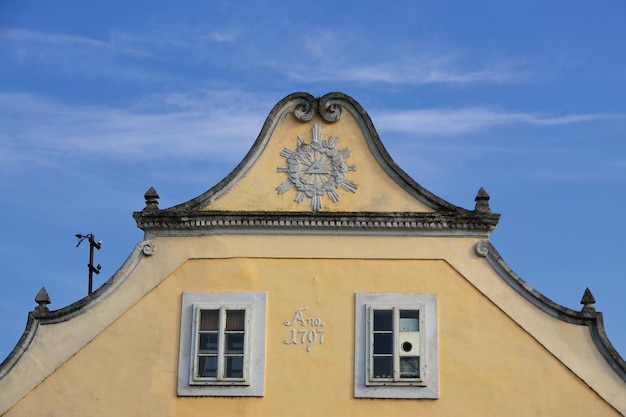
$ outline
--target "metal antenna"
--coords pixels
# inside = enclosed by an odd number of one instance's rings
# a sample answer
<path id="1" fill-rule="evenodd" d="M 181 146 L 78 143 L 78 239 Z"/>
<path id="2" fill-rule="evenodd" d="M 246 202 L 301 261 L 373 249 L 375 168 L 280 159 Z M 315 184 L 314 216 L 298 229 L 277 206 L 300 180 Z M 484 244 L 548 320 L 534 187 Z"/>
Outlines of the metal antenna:
<path id="1" fill-rule="evenodd" d="M 90 246 L 90 254 L 89 263 L 87 266 L 89 271 L 88 294 L 89 296 L 93 291 L 93 273 L 99 274 L 101 269 L 101 265 L 99 263 L 95 268 L 93 264 L 94 260 L 94 247 L 99 251 L 103 242 L 100 240 L 96 242 L 95 239 L 95 235 L 92 233 L 87 235 L 77 234 L 75 235 L 79 240 L 76 246 L 77 247 L 81 244 L 83 240 L 88 239 Z"/>

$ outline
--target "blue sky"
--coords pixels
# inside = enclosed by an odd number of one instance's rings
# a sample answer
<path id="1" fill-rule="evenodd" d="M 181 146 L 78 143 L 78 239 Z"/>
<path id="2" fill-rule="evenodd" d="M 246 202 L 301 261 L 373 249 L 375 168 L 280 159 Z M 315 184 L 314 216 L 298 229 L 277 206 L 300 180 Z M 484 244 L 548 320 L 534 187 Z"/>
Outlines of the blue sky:
<path id="1" fill-rule="evenodd" d="M 224 177 L 245 156 L 273 105 L 291 92 L 305 91 L 318 96 L 336 90 L 352 96 L 368 111 L 386 148 L 397 163 L 420 184 L 451 203 L 471 209 L 480 186 L 490 192 L 492 209 L 503 216 L 491 239 L 508 264 L 526 281 L 554 301 L 578 311 L 585 287 L 590 287 L 604 316 L 608 336 L 622 356 L 626 356 L 626 273 L 623 267 L 626 218 L 620 210 L 626 206 L 626 4 L 622 0 L 593 2 L 545 1 L 505 2 L 375 1 L 261 2 L 82 1 L 0 0 L 0 264 L 0 362 L 19 340 L 38 289 L 46 286 L 56 310 L 86 296 L 88 249 L 84 244 L 77 248 L 75 233 L 93 233 L 104 242 L 95 259 L 104 266 L 94 282 L 97 287 L 115 272 L 142 236 L 130 214 L 144 207 L 143 193 L 152 185 L 159 191 L 161 208 L 177 204 L 201 194 Z"/>

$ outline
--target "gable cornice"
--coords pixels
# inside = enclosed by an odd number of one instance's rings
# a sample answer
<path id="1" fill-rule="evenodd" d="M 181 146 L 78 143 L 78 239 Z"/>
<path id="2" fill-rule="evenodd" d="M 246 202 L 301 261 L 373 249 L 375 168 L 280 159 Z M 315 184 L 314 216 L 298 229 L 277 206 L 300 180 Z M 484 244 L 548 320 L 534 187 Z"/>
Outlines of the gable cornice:
<path id="1" fill-rule="evenodd" d="M 580 311 L 572 310 L 553 301 L 535 289 L 518 275 L 513 270 L 504 260 L 490 241 L 482 240 L 476 244 L 475 249 L 477 255 L 485 258 L 488 262 L 507 283 L 529 302 L 550 316 L 569 323 L 587 326 L 594 344 L 606 361 L 619 377 L 626 382 L 626 362 L 613 346 L 608 337 L 605 330 L 602 313 L 587 305 Z"/>
<path id="2" fill-rule="evenodd" d="M 488 213 L 464 212 L 460 213 L 452 212 L 425 213 L 397 212 L 320 212 L 316 213 L 294 212 L 226 212 L 174 210 L 173 209 L 133 213 L 138 227 L 146 232 L 146 236 L 171 235 L 200 235 L 216 233 L 257 233 L 280 234 L 302 233 L 313 234 L 340 234 L 372 235 L 376 234 L 393 235 L 438 235 L 487 237 L 495 227 L 500 215 Z"/>
<path id="3" fill-rule="evenodd" d="M 155 250 L 155 244 L 149 240 L 144 240 L 138 244 L 119 270 L 102 285 L 89 295 L 67 306 L 57 310 L 50 310 L 44 305 L 49 303 L 49 297 L 45 303 L 37 300 L 42 292 L 46 292 L 44 287 L 37 296 L 36 300 L 40 305 L 28 314 L 27 324 L 23 333 L 16 345 L 0 365 L 0 387 L 5 378 L 30 347 L 37 334 L 40 327 L 68 321 L 85 313 L 114 293 L 116 289 L 130 277 L 144 258 L 153 254 Z M 3 411 L 3 404 L 0 398 L 0 415 Z M 68 355 L 75 353 L 71 351 Z"/>

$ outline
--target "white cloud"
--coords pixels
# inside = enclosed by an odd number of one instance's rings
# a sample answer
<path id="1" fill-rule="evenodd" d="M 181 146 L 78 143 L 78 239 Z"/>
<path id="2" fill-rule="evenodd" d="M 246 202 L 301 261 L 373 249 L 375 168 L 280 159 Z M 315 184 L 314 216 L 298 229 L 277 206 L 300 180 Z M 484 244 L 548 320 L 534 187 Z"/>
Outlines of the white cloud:
<path id="1" fill-rule="evenodd" d="M 108 43 L 81 36 L 39 32 L 22 29 L 6 29 L 0 31 L 0 39 L 6 42 L 12 42 L 23 47 L 28 44 L 42 46 L 46 45 L 65 48 L 70 47 L 77 48 L 98 48 L 111 49 Z"/>
<path id="2" fill-rule="evenodd" d="M 375 114 L 376 125 L 378 130 L 396 131 L 419 134 L 442 135 L 458 135 L 475 132 L 498 126 L 509 125 L 531 125 L 538 126 L 561 125 L 613 119 L 626 119 L 626 115 L 602 113 L 588 114 L 576 114 L 560 116 L 554 116 L 532 113 L 509 112 L 478 107 L 469 108 L 447 109 L 423 109 L 392 112 L 381 112 Z"/>
<path id="3" fill-rule="evenodd" d="M 464 70 L 451 62 L 443 62 L 438 59 L 408 59 L 371 63 L 365 62 L 361 64 L 350 63 L 345 65 L 319 65 L 303 67 L 288 70 L 289 75 L 296 80 L 309 81 L 325 81 L 371 83 L 402 84 L 418 85 L 429 84 L 451 84 L 455 85 L 485 83 L 517 83 L 527 78 L 527 74 L 510 70 L 507 66 L 501 65 L 475 70 Z"/>
<path id="4" fill-rule="evenodd" d="M 61 76 L 73 80 L 71 81 L 104 77 L 120 81 L 134 80 L 139 81 L 153 80 L 156 76 L 155 71 L 151 66 L 138 66 L 133 59 L 139 57 L 143 59 L 150 58 L 153 63 L 154 59 L 149 49 L 141 49 L 141 45 L 134 45 L 117 39 L 113 42 L 109 40 L 99 40 L 81 36 L 39 32 L 19 29 L 0 30 L 0 41 L 3 45 L 2 58 L 13 64 L 14 68 L 36 69 L 51 77 Z"/>
<path id="5" fill-rule="evenodd" d="M 295 61 L 292 57 L 283 57 L 280 62 L 273 64 L 280 70 L 286 71 L 289 76 L 297 80 L 318 82 L 323 81 L 419 85 L 428 84 L 443 84 L 462 85 L 482 83 L 517 83 L 527 81 L 530 76 L 529 71 L 520 69 L 517 64 L 503 60 L 498 61 L 488 60 L 479 64 L 466 62 L 466 53 L 445 46 L 424 44 L 410 40 L 394 38 L 373 38 L 353 33 L 330 31 L 318 32 L 304 35 L 302 54 Z"/>
<path id="6" fill-rule="evenodd" d="M 245 52 L 237 48 L 238 31 L 227 28 L 196 29 L 181 28 L 153 29 L 133 31 L 113 29 L 102 40 L 81 36 L 21 29 L 10 29 L 0 30 L 0 58 L 15 68 L 37 69 L 45 72 L 48 77 L 62 77 L 71 82 L 98 79 L 103 79 L 115 82 L 152 83 L 157 82 L 162 85 L 174 81 L 179 83 L 195 78 L 196 74 L 187 77 L 183 68 L 192 68 L 200 62 L 208 68 L 223 67 L 235 68 L 243 64 L 248 69 L 247 59 L 232 59 L 240 55 L 245 56 Z"/>
<path id="7" fill-rule="evenodd" d="M 238 39 L 238 35 L 236 31 L 232 30 L 224 30 L 222 31 L 218 30 L 214 30 L 209 33 L 208 37 L 211 41 L 219 43 L 233 43 Z"/>
<path id="8" fill-rule="evenodd" d="M 8 60 L 15 59 L 17 63 L 24 63 L 28 65 L 36 65 L 44 70 L 65 73 L 79 73 L 87 68 L 99 69 L 103 67 L 103 61 L 114 55 L 115 50 L 109 43 L 86 37 L 53 33 L 46 33 L 20 29 L 0 30 L 0 41 L 3 46 L 4 57 Z"/>
<path id="9" fill-rule="evenodd" d="M 361 34 L 332 31 L 299 33 L 288 37 L 276 37 L 276 33 L 249 34 L 245 28 L 219 26 L 194 28 L 146 29 L 133 32 L 116 29 L 111 30 L 107 39 L 94 39 L 81 36 L 39 32 L 21 29 L 0 30 L 0 40 L 12 55 L 25 62 L 42 64 L 50 71 L 82 77 L 104 76 L 119 80 L 140 80 L 153 79 L 158 73 L 169 74 L 169 66 L 161 67 L 159 63 L 174 62 L 178 64 L 203 62 L 208 68 L 225 67 L 247 71 L 266 68 L 300 82 L 321 82 L 403 84 L 415 85 L 430 84 L 470 85 L 482 83 L 517 83 L 528 79 L 529 73 L 506 61 L 475 63 L 465 62 L 465 54 L 455 50 L 414 44 L 407 40 L 386 39 L 364 42 Z"/>
<path id="10" fill-rule="evenodd" d="M 217 92 L 204 91 L 188 95 L 168 96 L 152 96 L 136 107 L 118 108 L 99 106 L 68 105 L 28 95 L 0 95 L 0 123 L 3 127 L 3 139 L 0 143 L 0 155 L 11 155 L 11 163 L 15 165 L 25 161 L 36 163 L 48 160 L 47 156 L 94 156 L 124 160 L 138 160 L 167 158 L 190 159 L 199 157 L 227 160 L 246 152 L 256 138 L 269 107 L 263 105 L 263 97 L 234 91 L 228 92 L 223 91 Z"/>
<path id="11" fill-rule="evenodd" d="M 36 57 L 50 57 L 54 55 L 71 57 L 87 54 L 106 54 L 156 58 L 164 51 L 175 49 L 182 50 L 188 49 L 190 45 L 188 41 L 173 33 L 154 32 L 150 33 L 141 32 L 137 33 L 113 29 L 106 40 L 100 40 L 81 36 L 47 32 L 41 32 L 21 29 L 0 30 L 0 40 L 4 41 L 4 46 L 23 57 L 29 56 Z"/>
<path id="12" fill-rule="evenodd" d="M 158 159 L 170 159 L 189 160 L 201 158 L 236 162 L 249 148 L 257 136 L 273 101 L 269 97 L 236 91 L 217 91 L 198 90 L 185 93 L 148 96 L 134 105 L 125 108 L 61 103 L 29 95 L 0 95 L 0 124 L 3 128 L 0 138 L 0 157 L 4 171 L 24 163 L 46 164 L 59 158 L 95 156 L 124 161 Z M 548 116 L 532 113 L 509 112 L 477 107 L 450 109 L 424 109 L 373 113 L 376 128 L 380 131 L 416 134 L 460 136 L 478 131 L 509 125 L 552 126 L 620 118 L 625 115 L 603 114 L 583 114 Z M 406 138 L 397 138 L 399 147 Z M 436 146 L 451 146 L 442 142 Z M 495 147 L 496 142 L 485 146 Z"/>

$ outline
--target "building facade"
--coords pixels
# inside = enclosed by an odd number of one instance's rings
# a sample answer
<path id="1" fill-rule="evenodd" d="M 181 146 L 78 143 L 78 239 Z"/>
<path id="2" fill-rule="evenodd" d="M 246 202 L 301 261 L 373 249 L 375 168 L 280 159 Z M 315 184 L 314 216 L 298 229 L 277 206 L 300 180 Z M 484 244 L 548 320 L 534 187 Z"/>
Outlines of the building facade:
<path id="1" fill-rule="evenodd" d="M 489 209 L 489 195 L 481 188 L 471 211 L 451 204 L 422 188 L 391 160 L 364 109 L 354 99 L 337 92 L 318 98 L 298 92 L 281 100 L 270 113 L 254 146 L 233 172 L 204 194 L 171 208 L 159 209 L 157 192 L 151 188 L 146 194 L 146 207 L 133 215 L 145 236 L 119 270 L 103 286 L 75 304 L 51 312 L 45 290 L 38 295 L 23 336 L 0 367 L 0 414 L 8 417 L 39 416 L 301 416 L 626 416 L 626 364 L 608 340 L 590 293 L 585 293 L 582 312 L 559 306 L 529 286 L 508 267 L 488 239 L 500 217 Z"/>

